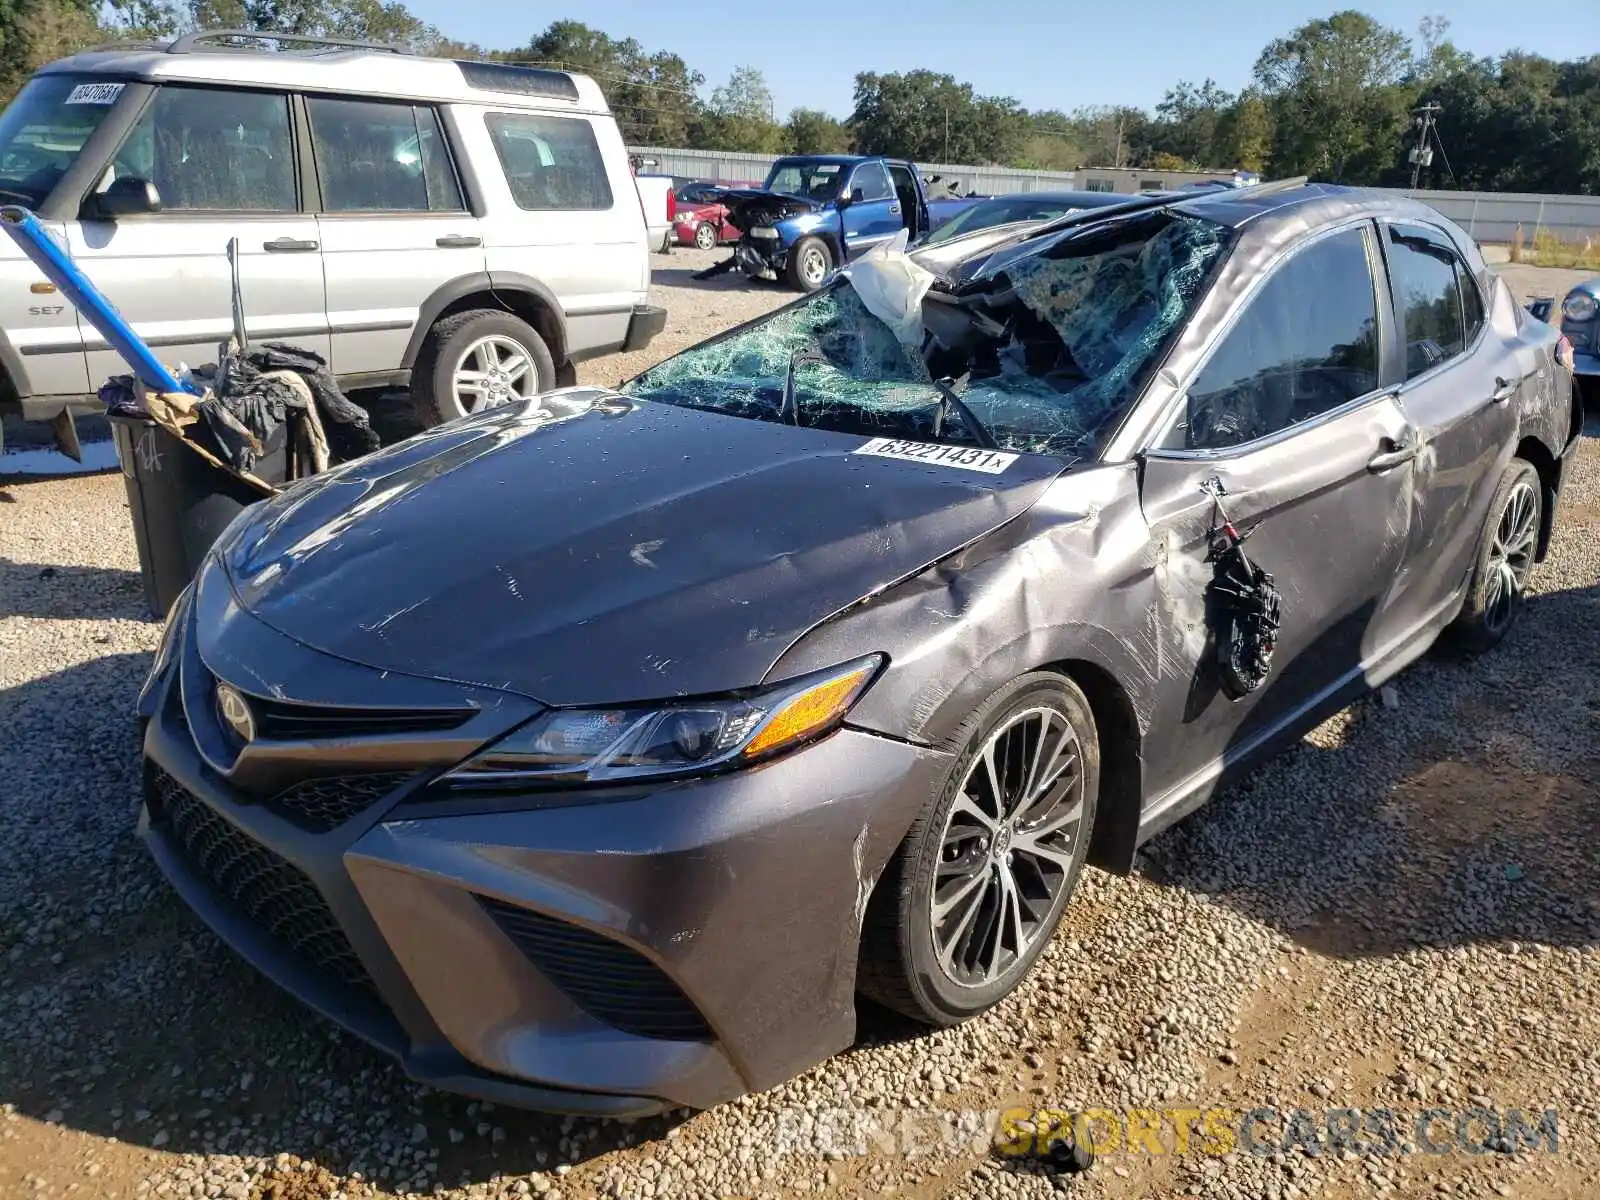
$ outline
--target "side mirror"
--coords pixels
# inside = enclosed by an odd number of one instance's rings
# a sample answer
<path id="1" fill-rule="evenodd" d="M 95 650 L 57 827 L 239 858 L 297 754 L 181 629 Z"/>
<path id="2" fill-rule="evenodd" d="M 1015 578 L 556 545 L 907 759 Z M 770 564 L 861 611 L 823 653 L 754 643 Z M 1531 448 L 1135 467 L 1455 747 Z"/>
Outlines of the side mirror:
<path id="1" fill-rule="evenodd" d="M 148 180 L 133 176 L 123 176 L 113 181 L 106 190 L 91 197 L 87 206 L 91 210 L 88 215 L 102 219 L 115 219 L 119 217 L 150 214 L 162 211 L 163 203 L 156 185 Z"/>

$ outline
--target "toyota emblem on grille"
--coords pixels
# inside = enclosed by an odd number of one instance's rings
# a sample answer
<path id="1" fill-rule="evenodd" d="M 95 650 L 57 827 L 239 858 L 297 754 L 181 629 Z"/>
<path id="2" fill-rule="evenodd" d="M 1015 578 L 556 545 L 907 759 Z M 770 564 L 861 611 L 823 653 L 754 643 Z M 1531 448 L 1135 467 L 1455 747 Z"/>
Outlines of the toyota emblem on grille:
<path id="1" fill-rule="evenodd" d="M 244 696 L 228 684 L 218 684 L 216 691 L 216 701 L 219 714 L 222 720 L 243 743 L 250 743 L 256 735 L 252 711 Z"/>

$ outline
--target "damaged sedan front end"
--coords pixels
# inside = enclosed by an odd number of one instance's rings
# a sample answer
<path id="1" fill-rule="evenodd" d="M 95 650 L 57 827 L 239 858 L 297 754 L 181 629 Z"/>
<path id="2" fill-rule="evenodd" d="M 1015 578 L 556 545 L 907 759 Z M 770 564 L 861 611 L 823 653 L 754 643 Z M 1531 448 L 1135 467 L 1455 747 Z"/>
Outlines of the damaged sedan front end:
<path id="1" fill-rule="evenodd" d="M 1221 781 L 1405 665 L 1449 625 L 1484 646 L 1505 634 L 1576 438 L 1545 327 L 1525 321 L 1467 243 L 1410 202 L 1298 184 L 1130 204 L 940 247 L 938 258 L 870 253 L 813 295 L 665 360 L 617 390 L 571 388 L 448 424 L 307 481 L 243 515 L 221 538 L 175 617 L 146 689 L 144 838 L 176 888 L 227 941 L 278 983 L 439 1086 L 534 1107 L 615 1115 L 710 1105 L 787 1079 L 852 1041 L 858 992 L 935 1026 L 980 1014 L 1015 989 L 1047 945 L 1085 865 L 1127 870 L 1136 844 L 1200 804 Z M 1413 331 L 1375 263 L 1481 300 L 1473 336 L 1452 342 L 1433 304 Z M 1456 398 L 1520 363 L 1516 403 L 1451 407 Z M 1407 378 L 1411 336 L 1458 352 Z"/>

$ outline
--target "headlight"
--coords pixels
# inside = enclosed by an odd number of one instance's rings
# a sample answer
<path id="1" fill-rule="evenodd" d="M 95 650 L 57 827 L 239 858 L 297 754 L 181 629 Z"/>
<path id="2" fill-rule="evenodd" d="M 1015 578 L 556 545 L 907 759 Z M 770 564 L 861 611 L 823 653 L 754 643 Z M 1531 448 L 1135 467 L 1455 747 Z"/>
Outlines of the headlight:
<path id="1" fill-rule="evenodd" d="M 558 709 L 547 712 L 501 739 L 447 775 L 451 785 L 467 787 L 536 783 L 596 783 L 689 775 L 732 769 L 764 760 L 836 729 L 883 665 L 883 656 L 873 655 L 834 669 L 805 676 L 741 697 L 611 709 Z"/>
<path id="2" fill-rule="evenodd" d="M 174 649 L 188 611 L 194 587 L 191 582 L 181 593 L 171 606 L 152 665 L 138 697 L 136 708 L 143 716 L 146 701 L 153 688 L 165 674 L 171 662 Z"/>
<path id="3" fill-rule="evenodd" d="M 751 237 L 765 239 L 777 239 L 779 235 L 778 231 L 774 228 L 769 226 L 758 226 L 749 231 Z"/>
<path id="4" fill-rule="evenodd" d="M 1599 307 L 1595 297 L 1586 292 L 1576 291 L 1567 296 L 1563 303 L 1562 310 L 1564 319 L 1582 323 L 1593 319 Z"/>

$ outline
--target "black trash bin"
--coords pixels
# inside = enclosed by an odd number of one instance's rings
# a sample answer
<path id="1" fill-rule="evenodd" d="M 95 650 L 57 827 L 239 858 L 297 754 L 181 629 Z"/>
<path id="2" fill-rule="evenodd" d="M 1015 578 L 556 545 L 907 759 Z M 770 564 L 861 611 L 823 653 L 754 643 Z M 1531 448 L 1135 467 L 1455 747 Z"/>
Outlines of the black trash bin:
<path id="1" fill-rule="evenodd" d="M 230 472 L 207 461 L 165 427 L 149 419 L 113 415 L 109 418 L 127 492 L 147 605 L 153 614 L 163 618 L 194 574 L 219 535 L 242 509 L 265 498 L 262 491 Z M 269 482 L 279 482 L 266 473 L 262 475 Z M 269 444 L 269 464 L 275 447 Z"/>

